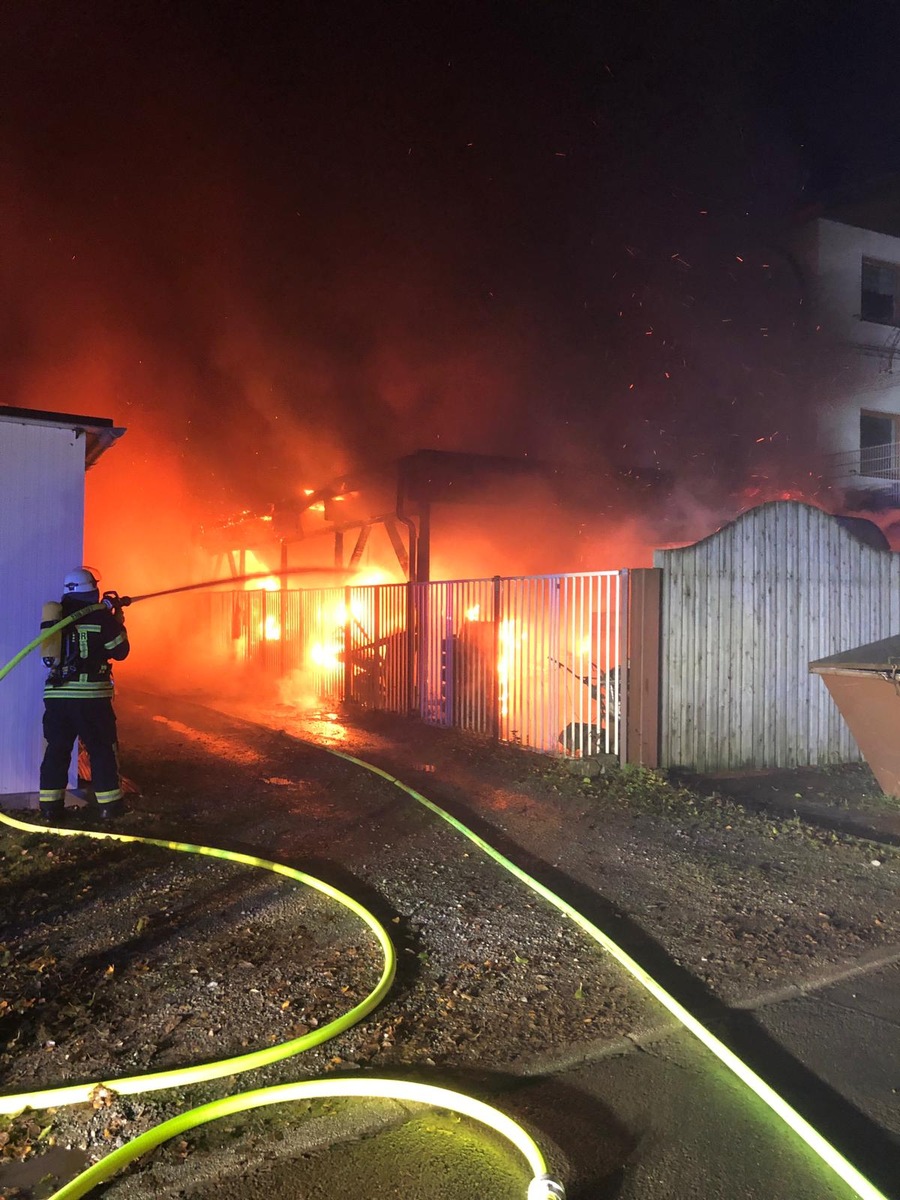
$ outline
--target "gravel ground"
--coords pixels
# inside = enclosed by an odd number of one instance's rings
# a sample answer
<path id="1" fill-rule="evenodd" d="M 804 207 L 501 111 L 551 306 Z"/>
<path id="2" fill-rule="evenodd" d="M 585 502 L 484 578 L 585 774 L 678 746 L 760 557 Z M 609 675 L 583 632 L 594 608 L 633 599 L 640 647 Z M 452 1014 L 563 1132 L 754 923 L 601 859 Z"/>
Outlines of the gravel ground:
<path id="1" fill-rule="evenodd" d="M 385 716 L 357 714 L 353 723 L 280 705 L 218 713 L 191 703 L 136 696 L 120 705 L 125 770 L 139 788 L 122 831 L 238 849 L 296 866 L 360 899 L 387 925 L 398 952 L 398 976 L 387 1002 L 359 1025 L 297 1059 L 235 1079 L 133 1098 L 102 1094 L 92 1103 L 0 1121 L 0 1159 L 21 1160 L 52 1143 L 94 1158 L 186 1106 L 244 1087 L 337 1071 L 395 1072 L 429 1079 L 481 1074 L 487 1094 L 506 1077 L 541 1073 L 655 1028 L 661 1011 L 616 963 L 569 921 L 394 785 L 296 739 L 302 737 L 380 762 L 452 812 L 608 931 L 677 990 L 699 1002 L 736 1004 L 837 971 L 898 941 L 900 855 L 893 848 L 822 829 L 796 817 L 751 810 L 695 781 L 687 788 L 654 773 L 611 770 L 590 780 L 559 762 Z M 0 1091 L 133 1074 L 236 1054 L 305 1034 L 352 1006 L 375 985 L 381 970 L 381 949 L 360 919 L 317 892 L 261 870 L 158 849 L 3 830 L 0 835 L 4 924 L 0 928 Z M 829 802 L 872 799 L 871 781 L 856 771 L 815 776 Z M 197 1131 L 156 1154 L 165 1164 L 227 1142 L 227 1133 Z M 6 1185 L 0 1173 L 0 1196 L 46 1196 L 50 1183 Z M 260 1139 L 284 1135 L 282 1118 L 274 1112 L 253 1118 Z M 89 809 L 69 822 L 91 828 Z"/>

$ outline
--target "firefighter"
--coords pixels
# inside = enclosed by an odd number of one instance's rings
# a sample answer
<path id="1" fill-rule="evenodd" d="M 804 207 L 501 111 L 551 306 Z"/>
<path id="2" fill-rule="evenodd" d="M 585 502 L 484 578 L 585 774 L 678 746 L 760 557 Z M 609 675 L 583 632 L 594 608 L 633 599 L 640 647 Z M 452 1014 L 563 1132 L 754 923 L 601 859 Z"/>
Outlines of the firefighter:
<path id="1" fill-rule="evenodd" d="M 41 628 L 46 628 L 62 618 L 79 612 L 79 618 L 60 632 L 58 645 L 44 644 L 53 651 L 42 661 L 51 668 L 45 684 L 43 729 L 46 747 L 40 770 L 40 809 L 42 817 L 52 821 L 65 816 L 64 798 L 73 747 L 79 737 L 90 757 L 92 781 L 101 819 L 119 817 L 124 810 L 118 767 L 116 718 L 113 706 L 113 680 L 110 660 L 122 661 L 130 650 L 123 612 L 115 593 L 107 593 L 101 602 L 96 575 L 82 566 L 66 575 L 60 605 L 46 604 Z"/>

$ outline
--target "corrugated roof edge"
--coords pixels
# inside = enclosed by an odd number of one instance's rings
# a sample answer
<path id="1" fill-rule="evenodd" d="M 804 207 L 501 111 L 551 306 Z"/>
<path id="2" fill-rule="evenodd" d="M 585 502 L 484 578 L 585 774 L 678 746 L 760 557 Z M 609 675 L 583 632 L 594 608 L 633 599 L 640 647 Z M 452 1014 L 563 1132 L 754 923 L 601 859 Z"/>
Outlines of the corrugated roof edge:
<path id="1" fill-rule="evenodd" d="M 86 469 L 92 467 L 109 447 L 127 431 L 124 427 L 115 427 L 111 418 L 53 412 L 43 410 L 27 409 L 0 404 L 0 421 L 6 420 L 29 424 L 47 424 L 62 428 L 70 428 L 84 434 L 86 439 L 85 456 Z"/>
<path id="2" fill-rule="evenodd" d="M 80 427 L 84 426 L 101 427 L 113 427 L 113 422 L 111 418 L 97 417 L 15 407 L 0 404 L 0 419 L 21 420 L 55 424 L 66 427 Z"/>

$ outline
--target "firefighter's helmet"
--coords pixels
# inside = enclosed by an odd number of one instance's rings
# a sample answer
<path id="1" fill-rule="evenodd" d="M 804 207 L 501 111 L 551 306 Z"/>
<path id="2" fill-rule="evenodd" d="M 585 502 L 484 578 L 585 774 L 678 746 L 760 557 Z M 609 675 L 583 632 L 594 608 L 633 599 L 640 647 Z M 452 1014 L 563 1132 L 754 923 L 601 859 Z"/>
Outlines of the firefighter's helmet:
<path id="1" fill-rule="evenodd" d="M 98 592 L 98 579 L 90 569 L 82 567 L 69 572 L 64 578 L 63 595 L 84 595 Z"/>

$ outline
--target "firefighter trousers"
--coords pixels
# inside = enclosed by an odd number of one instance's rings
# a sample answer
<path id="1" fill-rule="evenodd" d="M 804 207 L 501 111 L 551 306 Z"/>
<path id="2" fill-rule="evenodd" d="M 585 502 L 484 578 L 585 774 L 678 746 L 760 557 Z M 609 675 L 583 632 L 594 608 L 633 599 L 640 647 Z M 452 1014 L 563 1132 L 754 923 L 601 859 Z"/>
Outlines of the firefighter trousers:
<path id="1" fill-rule="evenodd" d="M 43 730 L 46 747 L 40 770 L 41 801 L 61 800 L 65 792 L 73 749 L 77 737 L 81 739 L 90 757 L 92 784 L 98 803 L 107 803 L 121 798 L 117 752 L 117 725 L 112 700 L 108 698 L 61 698 L 46 699 L 43 720 Z"/>

